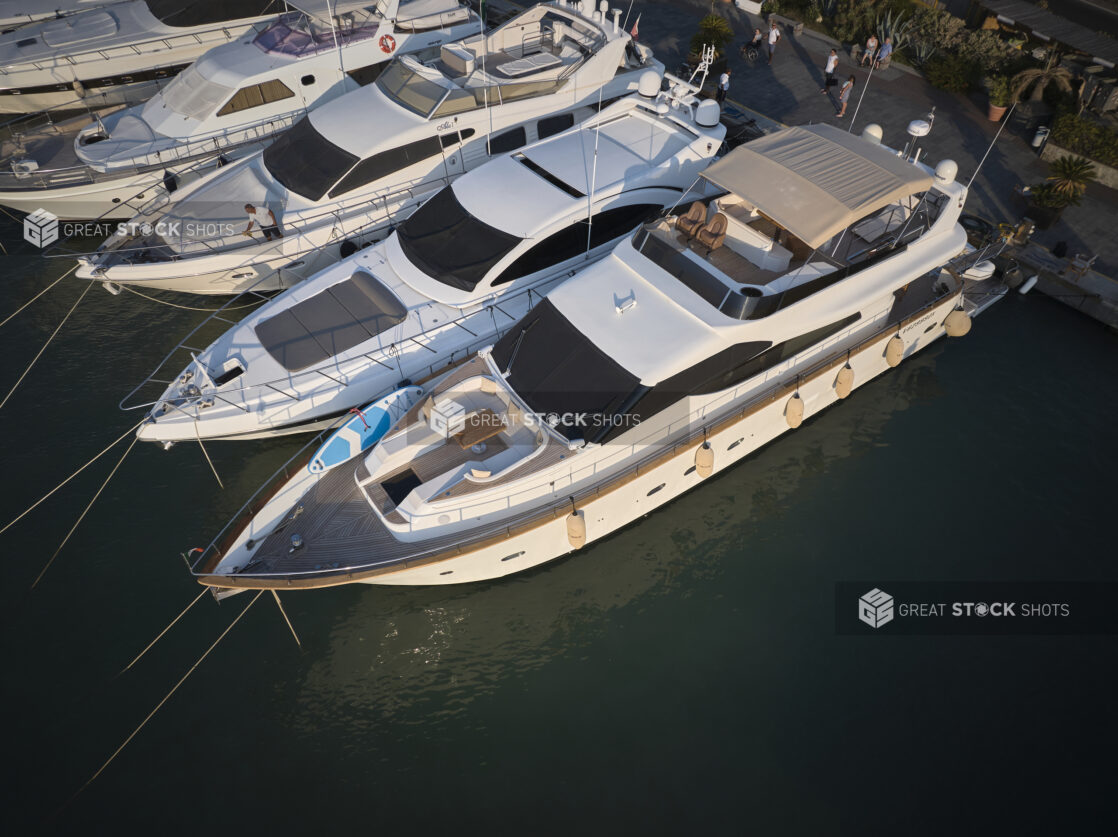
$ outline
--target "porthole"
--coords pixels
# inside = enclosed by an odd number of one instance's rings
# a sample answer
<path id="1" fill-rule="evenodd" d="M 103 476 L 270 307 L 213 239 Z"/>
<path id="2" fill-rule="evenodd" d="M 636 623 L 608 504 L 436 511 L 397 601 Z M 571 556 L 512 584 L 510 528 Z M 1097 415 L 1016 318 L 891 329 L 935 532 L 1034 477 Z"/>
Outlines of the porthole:
<path id="1" fill-rule="evenodd" d="M 694 466 L 690 466 L 685 472 L 685 476 L 687 476 L 691 474 L 696 471 L 696 467 Z"/>
<path id="2" fill-rule="evenodd" d="M 444 576 L 449 575 L 453 573 L 453 571 L 445 571 L 440 573 L 440 576 Z"/>
<path id="3" fill-rule="evenodd" d="M 308 86 L 315 83 L 315 75 L 306 75 L 301 78 L 301 84 L 304 86 Z"/>
<path id="4" fill-rule="evenodd" d="M 666 483 L 661 483 L 661 484 L 652 489 L 648 491 L 646 496 L 651 496 L 657 493 L 663 489 L 666 485 Z"/>
<path id="5" fill-rule="evenodd" d="M 509 555 L 501 559 L 501 562 L 505 562 L 519 557 L 525 554 L 524 550 L 510 555 Z"/>
<path id="6" fill-rule="evenodd" d="M 741 444 L 744 439 L 740 438 L 728 446 L 727 450 L 731 450 Z"/>

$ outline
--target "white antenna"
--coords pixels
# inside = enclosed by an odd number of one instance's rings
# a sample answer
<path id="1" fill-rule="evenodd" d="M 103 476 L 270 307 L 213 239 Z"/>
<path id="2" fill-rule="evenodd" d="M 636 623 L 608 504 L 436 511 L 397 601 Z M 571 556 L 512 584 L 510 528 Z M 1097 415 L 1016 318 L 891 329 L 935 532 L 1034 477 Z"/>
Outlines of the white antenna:
<path id="1" fill-rule="evenodd" d="M 593 196 L 596 180 L 596 171 L 598 159 L 598 150 L 600 134 L 602 102 L 604 87 L 599 87 L 599 100 L 598 109 L 599 115 L 595 125 L 595 140 L 593 161 L 590 185 L 587 196 L 588 202 L 587 255 L 591 248 L 592 222 L 593 214 L 592 210 L 593 202 Z"/>
<path id="2" fill-rule="evenodd" d="M 339 64 L 339 68 L 344 80 L 345 73 L 341 46 L 338 38 L 337 27 L 338 22 L 331 9 L 330 0 L 326 0 L 327 11 L 335 47 L 337 51 Z"/>

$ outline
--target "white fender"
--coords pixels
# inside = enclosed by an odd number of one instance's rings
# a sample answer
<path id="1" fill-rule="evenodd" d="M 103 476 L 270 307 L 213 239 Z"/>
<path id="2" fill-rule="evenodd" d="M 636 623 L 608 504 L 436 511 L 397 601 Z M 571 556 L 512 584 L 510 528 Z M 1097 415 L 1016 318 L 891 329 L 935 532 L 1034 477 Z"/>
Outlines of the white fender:
<path id="1" fill-rule="evenodd" d="M 787 403 L 785 411 L 785 415 L 788 425 L 793 429 L 799 427 L 803 421 L 804 411 L 804 402 L 797 392 Z"/>
<path id="2" fill-rule="evenodd" d="M 708 442 L 705 442 L 696 449 L 695 460 L 695 467 L 696 471 L 701 478 L 705 478 L 711 475 L 713 471 L 714 457 L 712 448 Z"/>
<path id="3" fill-rule="evenodd" d="M 567 538 L 571 546 L 575 549 L 579 549 L 585 545 L 586 541 L 586 528 L 585 519 L 583 513 L 579 511 L 575 511 L 568 515 L 566 519 Z"/>
<path id="4" fill-rule="evenodd" d="M 851 393 L 854 382 L 854 370 L 846 363 L 839 371 L 834 384 L 835 393 L 839 399 L 844 399 Z"/>
<path id="5" fill-rule="evenodd" d="M 904 343 L 899 335 L 896 335 L 888 341 L 885 352 L 885 358 L 888 366 L 893 367 L 898 366 L 903 358 L 904 352 Z"/>
<path id="6" fill-rule="evenodd" d="M 970 330 L 972 326 L 972 319 L 960 308 L 956 308 L 949 313 L 944 322 L 944 326 L 947 336 L 952 337 L 961 337 L 966 335 Z"/>

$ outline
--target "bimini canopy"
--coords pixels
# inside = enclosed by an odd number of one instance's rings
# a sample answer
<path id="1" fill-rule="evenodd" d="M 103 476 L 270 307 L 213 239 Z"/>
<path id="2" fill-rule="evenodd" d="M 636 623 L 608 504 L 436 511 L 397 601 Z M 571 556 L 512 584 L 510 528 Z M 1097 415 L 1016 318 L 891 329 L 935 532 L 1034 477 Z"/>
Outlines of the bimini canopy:
<path id="1" fill-rule="evenodd" d="M 928 189 L 934 181 L 929 174 L 883 147 L 828 125 L 789 128 L 742 145 L 704 171 L 702 177 L 738 196 L 815 249 L 859 219 L 905 196 Z"/>

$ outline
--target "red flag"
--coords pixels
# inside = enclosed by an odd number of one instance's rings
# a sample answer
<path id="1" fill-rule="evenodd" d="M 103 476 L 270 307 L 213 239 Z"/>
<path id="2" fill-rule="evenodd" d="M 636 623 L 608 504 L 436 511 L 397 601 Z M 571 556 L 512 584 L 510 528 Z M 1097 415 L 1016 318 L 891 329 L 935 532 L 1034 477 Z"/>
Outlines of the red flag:
<path id="1" fill-rule="evenodd" d="M 638 31 L 640 16 L 638 13 L 638 17 L 630 33 L 632 38 L 635 42 L 638 38 Z"/>

